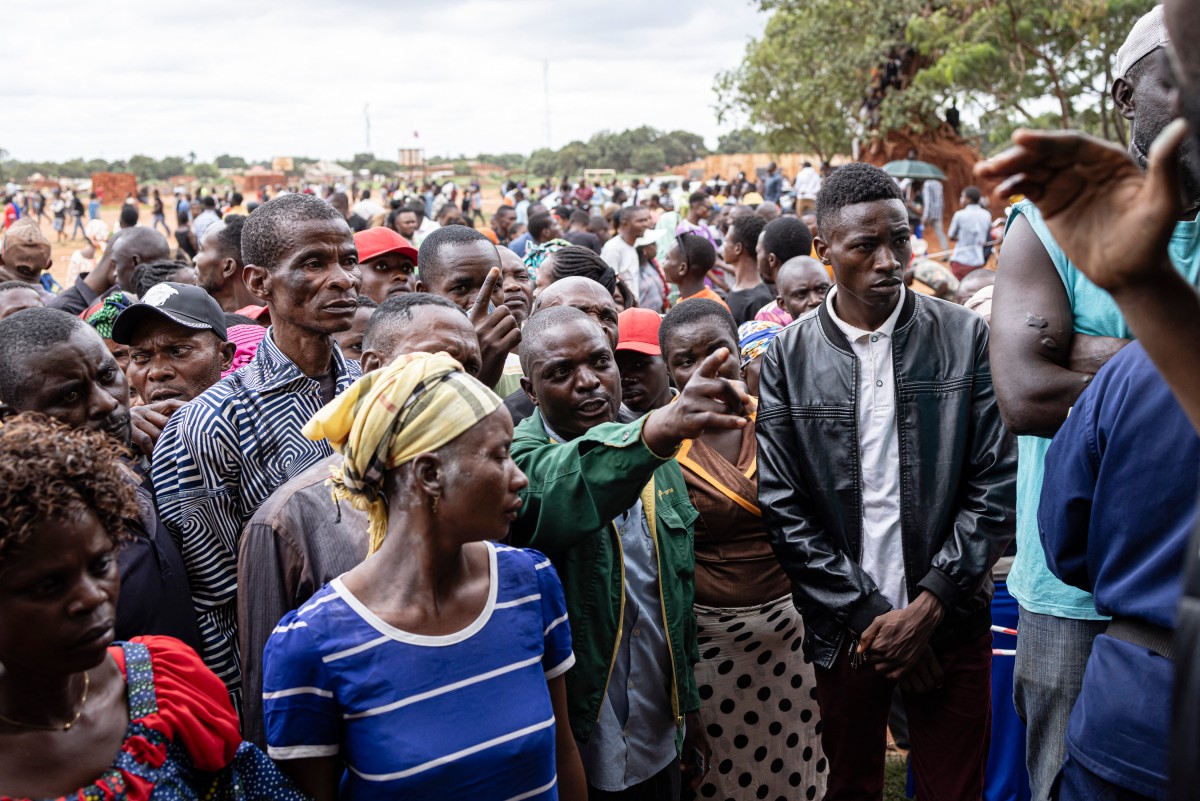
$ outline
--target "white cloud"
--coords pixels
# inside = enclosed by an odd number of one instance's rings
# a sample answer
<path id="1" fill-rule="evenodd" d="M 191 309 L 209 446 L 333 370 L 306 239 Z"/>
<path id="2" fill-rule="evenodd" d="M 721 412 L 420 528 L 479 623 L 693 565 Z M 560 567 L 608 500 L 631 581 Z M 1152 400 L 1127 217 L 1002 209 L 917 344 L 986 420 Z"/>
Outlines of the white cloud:
<path id="1" fill-rule="evenodd" d="M 370 102 L 371 148 L 377 155 L 394 158 L 397 148 L 412 146 L 414 130 L 429 154 L 529 151 L 544 145 L 543 59 L 549 62 L 551 144 L 556 147 L 604 129 L 619 130 L 641 125 L 698 132 L 715 145 L 716 133 L 714 74 L 737 65 L 748 37 L 760 35 L 766 19 L 745 0 L 620 0 L 553 3 L 540 0 L 448 0 L 429 2 L 370 0 L 213 1 L 175 4 L 137 0 L 108 3 L 78 0 L 70 3 L 21 3 L 5 9 L 0 41 L 10 77 L 0 88 L 5 127 L 0 146 L 20 160 L 181 155 L 193 150 L 202 160 L 227 152 L 257 159 L 283 154 L 343 159 L 366 148 L 363 107 Z"/>

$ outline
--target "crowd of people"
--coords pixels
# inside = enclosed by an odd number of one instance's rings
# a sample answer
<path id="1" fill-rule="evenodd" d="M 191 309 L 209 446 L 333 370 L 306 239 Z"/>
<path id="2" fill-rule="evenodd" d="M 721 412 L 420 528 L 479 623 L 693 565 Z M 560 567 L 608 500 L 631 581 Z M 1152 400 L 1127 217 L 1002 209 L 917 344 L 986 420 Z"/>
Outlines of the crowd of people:
<path id="1" fill-rule="evenodd" d="M 874 166 L 852 163 L 785 182 L 773 166 L 758 186 L 506 185 L 500 209 L 484 221 L 478 188 L 382 186 L 380 204 L 365 187 L 310 187 L 258 197 L 177 194 L 173 231 L 155 192 L 151 226 L 139 225 L 135 198 L 116 232 L 94 228 L 65 288 L 44 282 L 52 247 L 34 214 L 12 221 L 0 253 L 0 799 L 141 798 L 882 799 L 889 732 L 907 748 L 917 798 L 1190 798 L 1195 768 L 1199 573 L 1184 580 L 1200 475 L 1200 364 L 1186 337 L 1200 325 L 1200 188 L 1190 136 L 1163 98 L 1170 83 L 1197 132 L 1200 59 L 1191 47 L 1200 19 L 1175 0 L 1139 20 L 1113 62 L 1112 99 L 1132 121 L 1129 152 L 1071 133 L 1018 133 L 1015 148 L 977 167 L 1005 196 L 1024 195 L 1010 210 L 1001 248 L 977 187 L 963 190 L 949 265 L 920 255 L 908 189 Z M 1020 610 L 1011 622 L 998 615 L 1010 592 Z M 1016 649 L 997 649 L 992 635 L 1016 636 Z"/>

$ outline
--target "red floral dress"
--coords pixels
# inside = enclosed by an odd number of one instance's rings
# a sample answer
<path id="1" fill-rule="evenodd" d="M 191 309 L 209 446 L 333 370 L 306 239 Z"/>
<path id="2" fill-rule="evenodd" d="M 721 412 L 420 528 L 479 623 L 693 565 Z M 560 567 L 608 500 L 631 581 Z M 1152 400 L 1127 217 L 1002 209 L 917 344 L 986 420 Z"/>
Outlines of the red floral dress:
<path id="1" fill-rule="evenodd" d="M 204 664 L 192 649 L 171 637 L 147 636 L 112 645 L 108 652 L 125 675 L 130 722 L 123 743 L 109 768 L 93 783 L 63 797 L 60 801 L 191 801 L 195 800 L 276 799 L 301 801 L 307 797 L 295 789 L 260 749 L 241 739 L 237 717 L 223 684 Z M 30 801 L 1 796 L 0 801 Z"/>

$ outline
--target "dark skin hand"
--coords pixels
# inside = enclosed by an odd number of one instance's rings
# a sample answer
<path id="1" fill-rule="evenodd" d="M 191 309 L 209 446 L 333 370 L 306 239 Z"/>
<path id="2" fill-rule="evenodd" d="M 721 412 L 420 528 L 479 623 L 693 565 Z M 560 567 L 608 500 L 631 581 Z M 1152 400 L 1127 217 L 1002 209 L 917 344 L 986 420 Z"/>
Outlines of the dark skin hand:
<path id="1" fill-rule="evenodd" d="M 684 784 L 695 793 L 699 792 L 701 783 L 711 768 L 712 756 L 712 748 L 707 738 L 699 715 L 695 711 L 686 714 L 685 738 L 683 744 L 683 758 L 679 762 Z M 695 762 L 695 756 L 699 752 L 701 759 L 700 767 Z"/>
<path id="2" fill-rule="evenodd" d="M 1124 150 L 1084 135 L 1064 131 L 1046 135 L 1024 130 L 1014 134 L 1014 147 L 975 168 L 979 176 L 1004 180 L 997 192 L 1022 192 L 1037 204 L 1049 227 L 1066 254 L 1094 283 L 1111 293 L 1130 326 L 1170 386 L 1196 429 L 1200 431 L 1200 355 L 1195 348 L 1179 347 L 1181 342 L 1194 342 L 1200 335 L 1200 298 L 1172 265 L 1167 248 L 1182 207 L 1179 152 L 1190 133 L 1187 124 L 1179 119 L 1166 127 L 1152 145 L 1145 174 Z M 1123 254 L 1119 260 L 1108 257 L 1114 251 Z"/>
<path id="3" fill-rule="evenodd" d="M 922 659 L 930 638 L 944 616 L 944 608 L 940 601 L 929 592 L 923 592 L 904 609 L 890 611 L 876 618 L 861 635 L 857 651 L 866 658 L 866 663 L 877 672 L 882 673 L 890 680 L 898 681 Z"/>
<path id="4" fill-rule="evenodd" d="M 899 679 L 899 686 L 902 691 L 909 693 L 925 694 L 941 688 L 944 682 L 944 673 L 932 649 L 927 645 L 921 652 L 917 660 L 909 670 Z"/>
<path id="5" fill-rule="evenodd" d="M 706 358 L 675 402 L 650 414 L 643 427 L 643 438 L 649 450 L 663 458 L 670 458 L 683 440 L 697 438 L 706 431 L 713 430 L 740 429 L 749 423 L 743 412 L 752 402 L 740 382 L 719 377 L 722 365 L 732 356 L 727 348 L 721 348 Z"/>
<path id="6" fill-rule="evenodd" d="M 519 345 L 521 334 L 516 319 L 505 305 L 497 305 L 489 315 L 488 308 L 501 272 L 499 267 L 493 267 L 489 272 L 468 315 L 478 337 L 483 365 L 477 378 L 487 386 L 494 388 L 500 379 L 508 353 Z"/>
<path id="7" fill-rule="evenodd" d="M 132 446 L 147 458 L 151 458 L 153 450 L 172 414 L 187 402 L 177 397 L 141 406 L 130 408 Z"/>

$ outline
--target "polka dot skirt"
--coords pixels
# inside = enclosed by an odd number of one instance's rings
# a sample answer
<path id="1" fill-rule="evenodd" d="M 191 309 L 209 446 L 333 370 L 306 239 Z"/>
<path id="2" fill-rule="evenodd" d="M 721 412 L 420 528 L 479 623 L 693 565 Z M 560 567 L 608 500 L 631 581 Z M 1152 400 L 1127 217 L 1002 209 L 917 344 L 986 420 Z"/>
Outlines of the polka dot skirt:
<path id="1" fill-rule="evenodd" d="M 827 764 L 820 745 L 820 723 L 813 668 L 802 656 L 803 623 L 789 596 L 759 607 L 724 609 L 695 606 L 701 659 L 695 670 L 701 702 L 700 715 L 713 750 L 712 764 L 700 788 L 699 798 L 721 801 L 789 801 L 821 798 L 825 792 Z"/>

